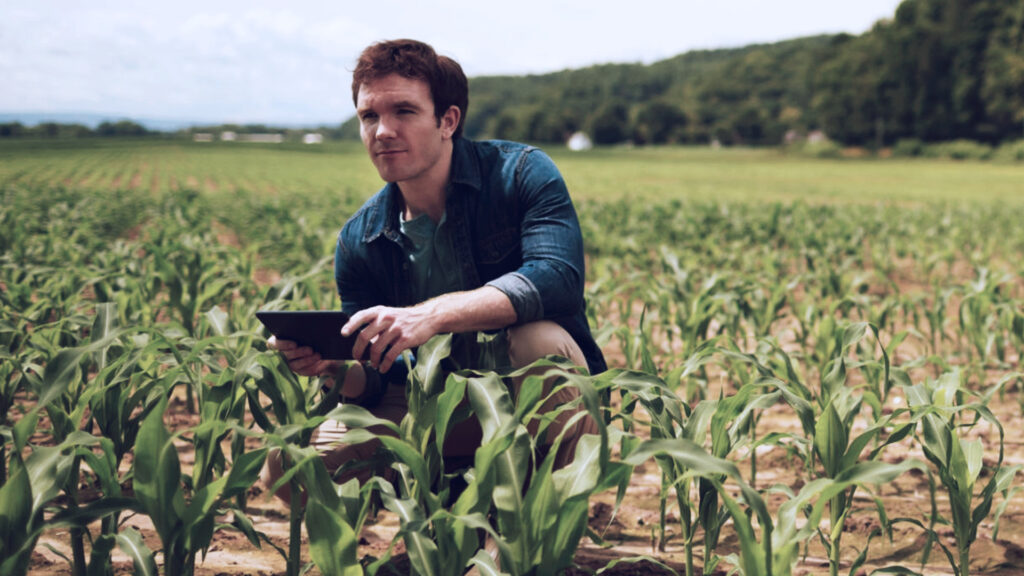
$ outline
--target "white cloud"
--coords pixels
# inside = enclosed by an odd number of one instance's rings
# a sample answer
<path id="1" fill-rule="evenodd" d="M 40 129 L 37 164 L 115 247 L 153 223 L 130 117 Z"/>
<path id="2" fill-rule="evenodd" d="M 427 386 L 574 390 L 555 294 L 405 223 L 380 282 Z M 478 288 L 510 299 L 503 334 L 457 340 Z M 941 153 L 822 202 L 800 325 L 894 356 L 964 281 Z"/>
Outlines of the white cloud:
<path id="1" fill-rule="evenodd" d="M 6 86 L 0 92 L 0 111 L 90 111 L 147 117 L 272 122 L 339 121 L 351 114 L 350 71 L 360 50 L 373 41 L 399 37 L 420 38 L 461 62 L 469 75 L 539 73 L 603 62 L 653 61 L 693 49 L 741 45 L 825 32 L 862 32 L 880 17 L 891 16 L 899 0 L 866 0 L 854 3 L 807 0 L 683 0 L 632 0 L 614 6 L 579 0 L 521 0 L 512 6 L 461 0 L 380 0 L 355 6 L 348 2 L 311 1 L 285 5 L 264 0 L 223 2 L 188 0 L 140 4 L 119 0 L 89 2 L 41 0 L 33 5 L 4 6 L 0 25 L 0 74 Z"/>

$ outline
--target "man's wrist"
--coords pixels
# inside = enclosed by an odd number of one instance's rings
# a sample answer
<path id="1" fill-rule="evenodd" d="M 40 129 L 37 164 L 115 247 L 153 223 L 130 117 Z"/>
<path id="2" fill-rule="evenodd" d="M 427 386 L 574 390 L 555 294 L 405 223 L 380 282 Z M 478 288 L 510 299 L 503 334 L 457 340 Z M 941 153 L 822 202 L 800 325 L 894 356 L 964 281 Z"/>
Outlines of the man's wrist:
<path id="1" fill-rule="evenodd" d="M 333 386 L 337 386 L 339 395 L 344 402 L 351 402 L 359 398 L 364 395 L 366 386 L 365 383 L 366 379 L 365 374 L 366 367 L 356 362 L 349 363 L 345 362 L 340 362 L 334 364 L 328 377 L 333 381 Z M 358 373 L 350 373 L 356 371 Z"/>

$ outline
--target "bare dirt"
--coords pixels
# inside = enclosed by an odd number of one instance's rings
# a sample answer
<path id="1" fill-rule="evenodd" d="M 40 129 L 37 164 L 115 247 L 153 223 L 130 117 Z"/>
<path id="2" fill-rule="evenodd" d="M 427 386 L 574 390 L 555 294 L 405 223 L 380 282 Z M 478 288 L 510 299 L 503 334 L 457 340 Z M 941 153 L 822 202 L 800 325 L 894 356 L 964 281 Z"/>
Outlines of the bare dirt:
<path id="1" fill-rule="evenodd" d="M 679 535 L 678 512 L 669 499 L 667 535 L 662 543 L 658 530 L 660 477 L 656 465 L 649 463 L 636 469 L 624 501 L 616 510 L 614 493 L 603 493 L 591 499 L 589 528 L 604 539 L 600 544 L 585 538 L 575 557 L 577 566 L 570 574 L 589 574 L 617 562 L 606 574 L 622 575 L 671 573 L 642 557 L 652 558 L 681 574 L 684 570 L 684 549 Z M 871 497 L 881 498 L 889 518 L 908 518 L 927 523 L 930 509 L 927 475 L 911 472 L 869 494 L 866 490 L 858 491 L 860 512 L 847 521 L 843 541 L 844 574 L 880 524 Z M 972 550 L 971 574 L 1024 576 L 1024 495 L 1018 494 L 1009 504 L 1000 521 L 998 538 L 993 539 L 993 517 L 983 522 Z M 285 560 L 271 545 L 254 546 L 241 533 L 224 530 L 218 532 L 207 554 L 197 568 L 197 574 L 212 576 L 254 575 L 269 576 L 285 573 Z M 894 524 L 891 539 L 882 535 L 871 538 L 868 561 L 858 574 L 869 574 L 874 569 L 900 565 L 924 574 L 953 574 L 946 559 L 936 545 L 922 568 L 921 559 L 926 537 L 923 530 L 907 521 Z M 795 492 L 804 484 L 803 461 L 779 447 L 764 447 L 757 453 L 757 487 L 786 486 Z M 288 507 L 264 493 L 260 486 L 252 487 L 247 512 L 254 525 L 279 548 L 288 548 Z M 1015 390 L 991 406 L 1008 433 L 1004 466 L 1024 465 L 1024 443 L 1019 392 Z M 67 531 L 46 532 L 35 551 L 30 574 L 44 576 L 71 574 Z M 399 528 L 397 518 L 383 510 L 367 524 L 360 537 L 360 554 L 379 557 L 385 554 Z M 759 424 L 759 435 L 771 431 L 796 432 L 799 426 L 790 409 L 780 406 L 766 411 Z M 823 547 L 812 538 L 793 574 L 802 575 L 823 574 L 829 570 Z M 125 518 L 124 524 L 140 530 L 150 548 L 158 551 L 160 544 L 147 517 L 138 515 Z M 169 427 L 182 428 L 194 424 L 195 417 L 188 414 L 182 401 L 172 403 L 165 418 Z M 394 549 L 394 560 L 382 573 L 406 574 L 410 568 L 401 542 Z M 727 524 L 716 552 L 722 555 L 738 553 L 736 537 Z M 886 460 L 896 461 L 903 457 L 924 459 L 917 448 L 906 443 L 887 453 Z M 131 561 L 115 549 L 114 561 L 116 573 L 132 573 Z M 995 432 L 980 423 L 971 433 L 993 440 Z M 948 546 L 955 546 L 949 525 L 936 528 Z M 702 534 L 698 531 L 695 552 L 697 566 L 702 565 Z M 192 463 L 187 442 L 182 444 L 181 461 L 185 468 Z M 937 504 L 948 518 L 948 504 L 940 488 Z M 775 508 L 783 502 L 781 495 L 765 496 L 770 507 Z M 736 462 L 747 471 L 750 455 Z M 717 573 L 726 574 L 729 564 L 723 561 Z M 996 455 L 993 451 L 985 460 L 990 464 Z M 982 477 L 978 489 L 988 480 Z"/>
<path id="2" fill-rule="evenodd" d="M 575 557 L 576 567 L 568 572 L 574 576 L 590 574 L 616 563 L 604 573 L 621 576 L 672 573 L 643 558 L 652 559 L 683 575 L 685 550 L 679 532 L 679 512 L 669 497 L 667 534 L 663 540 L 658 529 L 661 478 L 653 461 L 637 468 L 623 502 L 617 508 L 615 493 L 602 493 L 591 499 L 589 527 L 602 541 L 584 539 Z M 873 498 L 882 502 L 889 520 L 907 519 L 929 524 L 931 505 L 928 475 L 916 471 L 903 475 L 890 484 L 858 490 L 857 510 L 844 527 L 841 574 L 848 574 L 851 562 L 868 546 L 867 561 L 855 574 L 867 576 L 874 570 L 900 565 L 923 575 L 950 575 L 954 573 L 939 546 L 933 544 L 925 564 L 922 560 L 927 538 L 923 529 L 906 520 L 893 523 L 891 535 L 873 535 L 881 527 Z M 997 538 L 994 512 L 1004 501 L 997 494 L 992 512 L 981 525 L 971 552 L 971 575 L 1024 576 L 1024 490 L 1011 499 L 999 521 Z M 285 572 L 285 559 L 270 545 L 254 546 L 240 533 L 223 530 L 216 533 L 211 547 L 196 572 L 205 576 L 277 575 Z M 763 490 L 783 486 L 796 493 L 807 480 L 803 460 L 781 447 L 763 447 L 758 450 L 756 488 Z M 1023 390 L 1012 388 L 993 398 L 990 408 L 1001 423 L 1006 434 L 1003 466 L 1024 466 Z M 263 532 L 276 547 L 288 548 L 288 507 L 256 486 L 252 487 L 246 512 L 257 530 Z M 45 533 L 34 553 L 30 574 L 45 576 L 71 574 L 67 531 Z M 360 556 L 381 557 L 389 550 L 400 526 L 396 517 L 385 510 L 370 519 L 360 536 Z M 765 411 L 758 423 L 758 438 L 773 432 L 800 433 L 800 423 L 791 409 L 782 404 Z M 793 573 L 800 576 L 828 574 L 827 555 L 817 538 L 810 538 Z M 992 466 L 997 456 L 998 434 L 984 421 L 967 433 L 986 442 L 985 463 Z M 169 406 L 165 421 L 173 431 L 197 424 L 180 399 Z M 883 452 L 883 459 L 892 463 L 909 457 L 925 461 L 918 446 L 907 440 Z M 147 517 L 126 517 L 124 524 L 140 530 L 150 548 L 158 551 L 160 544 Z M 409 563 L 400 540 L 393 549 L 394 558 L 381 574 L 409 574 Z M 895 366 L 927 354 L 923 344 L 907 341 L 891 360 Z M 716 552 L 723 556 L 740 552 L 730 521 L 724 528 Z M 117 574 L 132 573 L 131 561 L 115 549 L 114 562 Z M 935 528 L 946 545 L 955 551 L 952 526 L 939 524 Z M 698 574 L 703 563 L 703 534 L 698 530 L 694 548 Z M 939 485 L 936 500 L 941 516 L 950 518 L 948 501 Z M 773 511 L 786 499 L 777 491 L 766 492 L 765 500 Z M 886 410 L 906 405 L 898 389 L 892 391 Z M 750 454 L 734 457 L 749 482 Z M 992 385 L 1005 373 L 993 370 L 984 374 L 983 388 Z M 183 442 L 180 456 L 185 469 L 191 464 L 190 446 Z M 621 349 L 605 350 L 611 364 L 623 361 Z M 723 560 L 715 574 L 726 575 L 732 567 Z M 922 368 L 912 375 L 915 382 L 930 375 Z M 793 327 L 778 326 L 783 342 Z M 976 487 L 976 495 L 989 479 L 984 472 Z M 1024 484 L 1024 471 L 1015 478 L 1015 487 Z M 1010 366 L 1020 366 L 1020 358 L 1009 357 Z M 309 553 L 303 533 L 303 554 Z M 827 517 L 820 528 L 827 530 Z M 309 573 L 320 574 L 314 566 Z"/>

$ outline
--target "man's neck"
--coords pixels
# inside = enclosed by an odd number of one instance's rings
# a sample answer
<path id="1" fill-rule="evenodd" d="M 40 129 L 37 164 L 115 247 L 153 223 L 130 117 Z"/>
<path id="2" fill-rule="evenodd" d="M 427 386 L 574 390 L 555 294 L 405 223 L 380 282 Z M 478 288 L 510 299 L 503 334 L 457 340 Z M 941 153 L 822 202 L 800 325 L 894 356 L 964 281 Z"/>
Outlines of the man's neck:
<path id="1" fill-rule="evenodd" d="M 436 188 L 409 187 L 405 182 L 398 185 L 402 201 L 402 208 L 404 219 L 409 221 L 423 214 L 428 215 L 435 223 L 439 222 L 445 210 L 446 196 L 446 185 Z"/>
<path id="2" fill-rule="evenodd" d="M 452 161 L 452 154 L 450 153 L 429 172 L 416 180 L 396 183 L 401 195 L 404 218 L 409 221 L 424 213 L 436 223 L 440 222 L 445 211 L 446 199 Z"/>

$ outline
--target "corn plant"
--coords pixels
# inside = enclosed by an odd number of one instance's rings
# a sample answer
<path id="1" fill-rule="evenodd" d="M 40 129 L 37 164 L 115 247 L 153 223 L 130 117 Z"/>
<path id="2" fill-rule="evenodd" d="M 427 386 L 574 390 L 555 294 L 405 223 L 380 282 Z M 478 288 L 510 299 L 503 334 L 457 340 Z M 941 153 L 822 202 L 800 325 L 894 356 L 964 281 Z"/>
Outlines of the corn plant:
<path id="1" fill-rule="evenodd" d="M 243 357 L 245 368 L 234 380 L 232 386 L 241 386 L 244 390 L 250 413 L 256 425 L 262 429 L 264 442 L 281 450 L 284 474 L 270 490 L 273 494 L 287 484 L 291 500 L 289 518 L 289 545 L 287 551 L 277 548 L 286 561 L 286 573 L 290 576 L 301 574 L 301 528 L 305 513 L 302 502 L 303 486 L 296 474 L 304 463 L 294 459 L 296 453 L 289 447 L 304 448 L 309 446 L 313 433 L 337 402 L 340 386 L 334 386 L 330 393 L 317 400 L 318 387 L 302 381 L 279 358 L 266 354 L 256 354 Z M 233 393 L 223 396 L 225 400 L 236 398 Z M 262 402 L 264 398 L 270 400 L 265 406 Z"/>
<path id="2" fill-rule="evenodd" d="M 659 455 L 672 459 L 683 470 L 688 471 L 676 481 L 682 481 L 692 478 L 705 478 L 717 492 L 727 513 L 733 521 L 739 541 L 740 551 L 738 566 L 741 573 L 748 575 L 759 574 L 772 575 L 789 573 L 788 568 L 783 572 L 777 572 L 773 567 L 775 561 L 772 536 L 774 524 L 761 496 L 754 489 L 744 482 L 734 463 L 710 455 L 699 445 L 683 438 L 650 440 L 640 443 L 629 453 L 623 455 L 623 462 L 634 466 Z M 726 491 L 723 479 L 729 479 L 736 483 L 747 509 Z M 759 524 L 761 534 L 759 543 L 755 524 Z"/>
<path id="3" fill-rule="evenodd" d="M 110 443 L 82 432 L 76 432 L 61 445 L 49 447 L 33 447 L 27 458 L 23 458 L 21 449 L 14 451 L 10 463 L 10 475 L 0 487 L 0 576 L 25 574 L 35 545 L 44 531 L 62 527 L 86 531 L 89 523 L 126 509 L 135 509 L 134 500 L 121 497 L 106 497 L 82 507 L 73 506 L 54 511 L 52 504 L 76 472 L 76 462 L 85 459 L 107 488 L 116 482 L 116 471 L 108 467 L 112 460 Z M 155 574 L 155 564 L 146 553 L 140 534 L 132 528 L 111 533 L 105 532 L 93 541 L 89 574 L 111 574 L 109 557 L 114 545 L 119 546 L 135 563 L 136 573 Z M 73 564 L 73 574 L 85 574 L 85 564 Z"/>
<path id="4" fill-rule="evenodd" d="M 47 526 L 66 525 L 69 529 L 72 558 L 68 559 L 74 574 L 105 574 L 111 571 L 109 554 L 116 543 L 129 544 L 125 538 L 137 541 L 137 535 L 118 534 L 117 513 L 133 504 L 121 495 L 118 467 L 118 441 L 123 438 L 95 437 L 77 428 L 93 399 L 101 395 L 104 383 L 117 378 L 131 362 L 130 356 L 119 356 L 108 363 L 107 355 L 114 352 L 121 333 L 110 324 L 110 307 L 100 306 L 92 330 L 92 342 L 79 347 L 62 350 L 49 361 L 34 388 L 38 393 L 36 404 L 9 430 L 12 446 L 12 475 L 3 489 L 11 501 L 21 499 L 32 506 L 17 507 L 10 518 L 20 518 L 24 525 L 14 523 L 5 527 L 6 531 L 22 532 L 26 543 L 33 543 Z M 21 454 L 43 411 L 48 414 L 53 425 L 52 436 L 60 441 L 57 447 L 35 448 L 28 460 L 22 461 Z M 103 495 L 97 502 L 84 503 L 79 493 L 83 462 L 88 465 Z M 61 491 L 66 496 L 63 505 L 50 520 L 42 520 L 44 508 Z M 15 566 L 22 554 L 32 550 L 13 547 L 7 532 L 8 548 Z M 87 526 L 90 521 L 101 518 L 103 522 L 101 532 L 93 538 Z M 86 560 L 84 542 L 88 539 L 92 549 L 90 561 Z M 97 373 L 91 378 L 85 378 L 90 371 Z"/>
<path id="5" fill-rule="evenodd" d="M 983 402 L 963 403 L 958 400 L 966 395 L 960 384 L 960 372 L 952 371 L 933 381 L 927 381 L 905 389 L 908 402 L 921 428 L 921 434 L 918 438 L 925 456 L 934 466 L 941 482 L 948 494 L 951 511 L 951 523 L 956 544 L 954 552 L 940 539 L 934 539 L 946 556 L 955 576 L 968 576 L 970 572 L 970 548 L 977 538 L 979 525 L 989 517 L 997 491 L 1007 497 L 1013 480 L 1020 467 L 1003 467 L 1004 431 L 1002 425 Z M 998 456 L 989 471 L 990 479 L 976 496 L 975 488 L 984 467 L 982 442 L 978 439 L 961 438 L 960 428 L 969 426 L 984 420 L 998 431 Z M 974 413 L 974 420 L 969 423 L 957 423 L 965 412 Z"/>
<path id="6" fill-rule="evenodd" d="M 988 268 L 981 268 L 976 271 L 978 278 L 966 288 L 966 293 L 960 304 L 959 311 L 959 325 L 962 333 L 969 341 L 968 350 L 976 354 L 980 362 L 985 363 L 996 360 L 1001 364 L 1005 364 L 1005 353 L 1008 342 L 999 318 L 1014 308 L 1004 306 L 1006 286 L 1012 279 L 1009 274 L 993 275 Z"/>
<path id="7" fill-rule="evenodd" d="M 986 405 L 987 397 L 980 402 L 964 403 L 960 400 L 968 394 L 962 387 L 958 370 L 944 374 L 936 380 L 930 380 L 905 388 L 907 401 L 923 430 L 919 440 L 926 457 L 935 467 L 940 480 L 948 495 L 953 533 L 956 543 L 955 550 L 951 550 L 939 539 L 935 539 L 945 555 L 955 575 L 969 576 L 971 547 L 978 536 L 978 528 L 988 517 L 995 494 L 999 492 L 1007 499 L 1013 481 L 1020 466 L 1007 467 L 1001 464 L 1004 453 L 1004 429 Z M 980 440 L 962 438 L 959 428 L 972 426 L 981 420 L 994 426 L 998 434 L 998 456 L 989 470 L 990 478 L 979 494 L 975 495 L 975 486 L 980 478 L 983 467 L 983 447 Z M 964 412 L 972 412 L 975 416 L 974 421 L 958 423 Z M 1013 375 L 1003 379 L 1008 382 Z M 942 520 L 933 517 L 933 522 Z"/>
<path id="8" fill-rule="evenodd" d="M 334 481 L 316 450 L 311 447 L 303 447 L 287 442 L 280 448 L 287 453 L 287 459 L 295 463 L 281 480 L 289 483 L 295 475 L 307 496 L 304 513 L 311 559 L 324 575 L 357 576 L 365 573 L 358 557 L 358 538 L 364 522 L 371 511 L 374 491 L 378 491 L 394 496 L 393 488 L 380 478 L 373 478 L 361 487 L 357 479 L 352 479 L 341 485 Z M 353 406 L 340 406 L 331 416 L 357 429 L 361 426 L 392 424 L 375 418 L 360 408 Z M 367 568 L 371 574 L 376 572 L 382 562 L 378 561 Z M 292 506 L 300 505 L 297 500 Z"/>
<path id="9" fill-rule="evenodd" d="M 186 481 L 182 474 L 175 441 L 182 433 L 171 434 L 165 427 L 162 420 L 168 403 L 164 398 L 143 422 L 136 442 L 136 455 L 133 467 L 133 487 L 140 511 L 150 517 L 162 544 L 165 576 L 189 576 L 194 573 L 196 556 L 209 548 L 217 526 L 216 517 L 223 513 L 221 507 L 254 484 L 257 480 L 267 453 L 266 448 L 244 453 L 233 462 L 229 471 L 221 477 L 201 485 Z M 242 514 L 240 510 L 234 510 L 236 517 Z"/>
<path id="10" fill-rule="evenodd" d="M 775 530 L 772 534 L 775 574 L 791 574 L 794 565 L 798 559 L 800 545 L 816 534 L 827 507 L 831 509 L 837 498 L 844 494 L 852 494 L 852 490 L 864 486 L 885 484 L 912 469 L 919 469 L 922 465 L 912 460 L 907 460 L 895 465 L 871 460 L 863 462 L 855 462 L 832 478 L 818 478 L 804 485 L 797 494 L 788 493 L 789 498 L 779 509 L 776 516 Z M 857 574 L 867 557 L 867 546 L 851 564 L 849 575 Z M 911 572 L 902 567 L 893 567 L 879 571 L 906 574 Z M 879 508 L 880 519 L 888 532 L 889 526 L 883 510 Z M 838 574 L 838 561 L 834 562 L 830 560 L 830 570 L 832 574 Z M 842 524 L 829 526 L 831 532 L 842 531 Z M 802 514 L 804 521 L 799 521 Z"/>
<path id="11" fill-rule="evenodd" d="M 552 469 L 562 437 L 556 438 L 541 461 L 534 457 L 535 443 L 525 425 L 535 417 L 541 420 L 535 438 L 545 438 L 554 414 L 536 414 L 549 395 L 544 394 L 544 381 L 560 380 L 548 394 L 570 385 L 579 389 L 585 410 L 573 418 L 581 418 L 588 414 L 605 430 L 600 405 L 600 390 L 589 377 L 570 373 L 566 367 L 544 361 L 505 376 L 524 379 L 515 402 L 498 372 L 461 371 L 445 375 L 441 362 L 450 352 L 451 337 L 441 335 L 420 347 L 418 361 L 408 383 L 409 411 L 400 426 L 377 421 L 391 432 L 374 436 L 362 428 L 351 429 L 341 441 L 360 442 L 375 437 L 394 461 L 396 488 L 379 490 L 385 506 L 399 517 L 412 568 L 419 574 L 445 574 L 455 567 L 475 565 L 486 571 L 497 571 L 492 559 L 481 551 L 480 533 L 489 534 L 498 546 L 502 571 L 513 575 L 556 574 L 571 564 L 578 543 L 585 532 L 589 497 L 593 492 L 627 483 L 631 467 L 611 464 L 607 433 L 582 437 L 577 445 L 574 461 L 561 471 Z M 453 424 L 472 415 L 480 422 L 484 437 L 470 468 L 444 470 L 441 450 Z M 452 481 L 458 475 L 465 485 L 457 492 Z"/>

